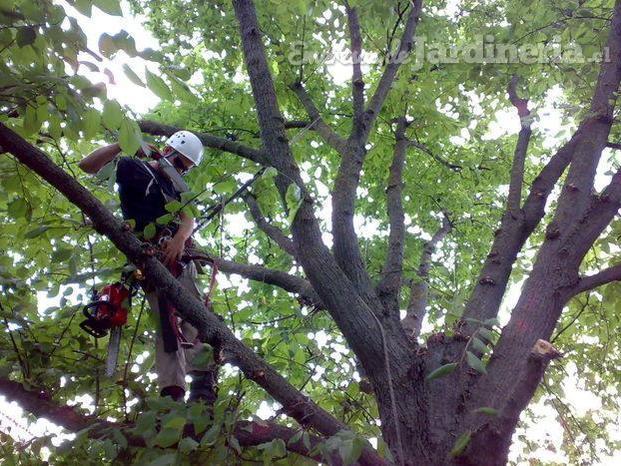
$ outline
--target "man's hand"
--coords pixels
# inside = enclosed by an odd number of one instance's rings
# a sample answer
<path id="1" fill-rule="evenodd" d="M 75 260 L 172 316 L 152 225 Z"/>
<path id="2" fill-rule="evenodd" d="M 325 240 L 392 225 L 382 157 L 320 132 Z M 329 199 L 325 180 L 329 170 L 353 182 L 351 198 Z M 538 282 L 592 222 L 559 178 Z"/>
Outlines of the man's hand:
<path id="1" fill-rule="evenodd" d="M 174 262 L 180 260 L 184 250 L 185 239 L 179 235 L 176 235 L 172 238 L 166 242 L 162 245 L 162 250 L 164 254 L 164 259 L 163 257 L 164 264 L 169 266 L 174 264 Z"/>

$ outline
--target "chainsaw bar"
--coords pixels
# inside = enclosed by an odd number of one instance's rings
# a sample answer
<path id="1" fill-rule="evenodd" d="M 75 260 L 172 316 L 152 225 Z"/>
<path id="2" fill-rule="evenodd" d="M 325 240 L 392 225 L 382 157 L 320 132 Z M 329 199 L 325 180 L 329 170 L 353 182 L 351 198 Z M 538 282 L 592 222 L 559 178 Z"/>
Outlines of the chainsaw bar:
<path id="1" fill-rule="evenodd" d="M 122 331 L 122 327 L 118 326 L 119 327 L 111 327 L 106 362 L 106 376 L 111 377 L 115 374 L 117 365 L 120 348 L 121 336 Z"/>

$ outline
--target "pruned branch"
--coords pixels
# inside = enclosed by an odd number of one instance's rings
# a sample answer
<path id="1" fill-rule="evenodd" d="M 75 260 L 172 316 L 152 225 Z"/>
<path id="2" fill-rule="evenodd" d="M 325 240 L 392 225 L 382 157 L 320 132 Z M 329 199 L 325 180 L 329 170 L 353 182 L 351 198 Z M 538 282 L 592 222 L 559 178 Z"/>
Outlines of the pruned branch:
<path id="1" fill-rule="evenodd" d="M 186 320 L 197 329 L 200 340 L 222 349 L 230 363 L 237 365 L 247 377 L 261 386 L 286 408 L 287 413 L 304 425 L 310 425 L 326 435 L 332 435 L 346 427 L 303 395 L 275 370 L 241 342 L 233 334 L 213 313 L 208 312 L 200 301 L 180 284 L 157 259 L 151 246 L 140 242 L 133 233 L 110 213 L 93 195 L 59 167 L 45 154 L 22 138 L 16 133 L 0 123 L 0 145 L 62 193 L 91 219 L 96 230 L 105 235 L 135 264 L 144 272 L 145 276 L 161 293 L 165 294 L 171 302 Z"/>
<path id="2" fill-rule="evenodd" d="M 386 192 L 388 213 L 390 228 L 387 252 L 381 279 L 377 286 L 377 293 L 385 308 L 390 311 L 398 313 L 399 305 L 399 292 L 401 288 L 402 272 L 405 237 L 405 219 L 402 196 L 403 188 L 403 171 L 408 144 L 405 133 L 409 124 L 405 116 L 398 119 L 396 131 L 396 141 L 393 151 L 393 157 L 388 176 Z"/>
<path id="3" fill-rule="evenodd" d="M 314 129 L 322 138 L 325 142 L 339 153 L 341 153 L 345 150 L 346 144 L 346 140 L 336 133 L 336 131 L 329 126 L 321 116 L 318 109 L 308 93 L 300 82 L 295 82 L 288 87 L 295 93 L 308 114 L 311 121 L 310 129 Z"/>
<path id="4" fill-rule="evenodd" d="M 296 256 L 296 248 L 294 242 L 279 229 L 266 220 L 255 197 L 251 194 L 246 194 L 244 199 L 249 209 L 250 214 L 260 230 L 261 230 L 270 238 L 278 244 L 278 246 L 290 255 L 294 257 Z"/>
<path id="5" fill-rule="evenodd" d="M 415 338 L 419 335 L 429 299 L 429 273 L 431 266 L 432 256 L 436 252 L 438 244 L 443 241 L 452 229 L 452 224 L 446 213 L 443 218 L 441 227 L 437 230 L 429 241 L 425 243 L 416 278 L 411 281 L 410 292 L 410 299 L 408 304 L 406 317 L 401 322 L 403 327 L 409 335 Z"/>
<path id="6" fill-rule="evenodd" d="M 528 99 L 523 99 L 518 97 L 517 92 L 518 77 L 514 75 L 511 80 L 508 86 L 508 92 L 511 103 L 516 107 L 518 115 L 521 121 L 521 127 L 515 149 L 512 167 L 507 204 L 507 210 L 516 217 L 520 215 L 521 202 L 525 163 L 528 147 L 532 132 L 531 127 L 530 112 L 528 108 Z"/>
<path id="7" fill-rule="evenodd" d="M 206 147 L 222 150 L 245 158 L 262 165 L 269 165 L 268 161 L 263 151 L 249 147 L 238 142 L 229 140 L 229 139 L 202 132 L 194 132 Z M 159 136 L 169 136 L 178 131 L 182 130 L 183 128 L 173 126 L 148 120 L 143 120 L 138 122 L 141 130 L 146 133 Z"/>
<path id="8" fill-rule="evenodd" d="M 362 42 L 359 18 L 357 8 L 352 8 L 347 1 L 345 4 L 347 14 L 350 39 L 350 45 L 353 71 L 352 76 L 352 91 L 354 131 L 358 132 L 364 110 L 365 101 L 364 94 L 364 83 L 361 69 L 362 53 Z"/>
<path id="9" fill-rule="evenodd" d="M 0 393 L 9 401 L 17 402 L 21 408 L 39 418 L 44 418 L 72 432 L 77 432 L 90 427 L 89 437 L 101 439 L 108 433 L 110 428 L 124 430 L 129 445 L 137 447 L 146 447 L 145 439 L 131 434 L 132 424 L 121 424 L 112 422 L 82 413 L 76 407 L 63 405 L 51 400 L 48 394 L 43 391 L 27 390 L 20 383 L 4 378 L 0 378 Z M 298 431 L 272 422 L 264 421 L 238 421 L 233 430 L 233 435 L 242 447 L 251 447 L 277 439 L 282 439 L 289 450 L 295 453 L 320 461 L 322 456 L 311 453 L 323 439 L 309 434 L 310 448 L 306 447 L 301 439 L 295 442 L 290 442 L 291 438 L 295 436 Z M 197 435 L 191 425 L 186 425 L 184 429 L 184 437 L 193 437 L 196 441 L 201 441 L 201 435 Z"/>

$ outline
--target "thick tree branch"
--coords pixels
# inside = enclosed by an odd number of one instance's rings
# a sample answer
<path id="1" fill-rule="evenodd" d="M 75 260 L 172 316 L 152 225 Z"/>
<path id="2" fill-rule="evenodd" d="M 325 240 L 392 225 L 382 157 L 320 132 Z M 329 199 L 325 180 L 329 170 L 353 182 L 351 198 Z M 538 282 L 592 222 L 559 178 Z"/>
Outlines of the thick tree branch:
<path id="1" fill-rule="evenodd" d="M 580 277 L 580 280 L 574 290 L 574 294 L 577 294 L 592 290 L 598 287 L 614 281 L 621 281 L 621 265 L 615 265 L 593 275 L 584 276 Z"/>
<path id="2" fill-rule="evenodd" d="M 561 353 L 547 341 L 539 339 L 526 357 L 526 361 L 521 372 L 512 379 L 512 391 L 506 396 L 504 405 L 498 409 L 498 414 L 492 418 L 483 414 L 479 414 L 480 420 L 483 424 L 473 435 L 467 449 L 460 459 L 465 464 L 497 464 L 496 458 L 506 458 L 511 442 L 513 431 L 521 413 L 526 407 L 532 398 L 532 394 L 541 382 L 545 371 L 550 361 L 561 357 Z M 490 445 L 495 445 L 491 452 Z M 480 458 L 487 459 L 481 463 Z"/>
<path id="3" fill-rule="evenodd" d="M 429 241 L 425 243 L 416 278 L 412 280 L 410 288 L 410 299 L 408 304 L 406 317 L 402 321 L 402 325 L 409 335 L 415 338 L 420 334 L 423 319 L 425 314 L 429 299 L 429 272 L 431 267 L 432 257 L 436 250 L 439 243 L 445 239 L 452 229 L 452 224 L 447 215 L 444 215 L 441 227 L 437 230 Z"/>
<path id="4" fill-rule="evenodd" d="M 528 108 L 528 99 L 523 99 L 518 97 L 517 92 L 518 76 L 513 76 L 508 86 L 508 92 L 511 103 L 516 107 L 521 123 L 521 127 L 515 149 L 508 195 L 507 208 L 515 217 L 520 215 L 522 191 L 525 161 L 531 135 L 530 112 Z"/>
<path id="5" fill-rule="evenodd" d="M 188 322 L 198 329 L 200 339 L 222 350 L 228 360 L 239 367 L 249 379 L 255 381 L 283 405 L 288 414 L 304 425 L 310 425 L 326 435 L 332 435 L 346 427 L 299 392 L 270 366 L 234 336 L 232 332 L 213 314 L 207 311 L 201 302 L 181 286 L 155 257 L 151 246 L 141 242 L 120 222 L 87 190 L 55 164 L 47 156 L 4 125 L 0 123 L 0 145 L 62 193 L 91 219 L 96 230 L 105 235 L 135 264 L 143 270 L 145 276 L 161 293 L 165 294 Z"/>
<path id="6" fill-rule="evenodd" d="M 94 416 L 81 413 L 77 407 L 62 405 L 50 399 L 46 392 L 26 390 L 23 385 L 5 378 L 0 378 L 0 395 L 4 396 L 7 400 L 17 402 L 21 408 L 39 418 L 44 418 L 72 432 L 76 432 L 90 427 L 89 437 L 101 439 L 109 428 L 126 430 L 126 436 L 129 445 L 137 447 L 147 447 L 144 439 L 131 434 L 131 424 L 120 424 L 100 419 Z M 295 453 L 320 461 L 321 456 L 310 453 L 323 440 L 315 436 L 309 436 L 310 448 L 306 448 L 301 440 L 290 444 L 290 440 L 298 431 L 272 422 L 262 421 L 240 421 L 234 427 L 233 434 L 242 447 L 252 447 L 278 438 L 283 439 L 289 450 Z M 201 441 L 201 435 L 195 434 L 192 426 L 188 424 L 184 430 L 184 436 L 193 437 L 196 441 Z"/>
<path id="7" fill-rule="evenodd" d="M 391 58 L 363 115 L 360 125 L 356 125 L 349 138 L 347 149 L 342 155 L 342 159 L 334 185 L 332 199 L 333 250 L 337 262 L 370 306 L 374 307 L 381 305 L 367 271 L 360 249 L 353 221 L 355 212 L 356 194 L 366 153 L 366 144 L 370 132 L 388 94 L 400 66 L 411 50 L 416 26 L 421 10 L 422 0 L 415 0 L 412 5 L 396 56 Z"/>
<path id="8" fill-rule="evenodd" d="M 312 124 L 309 128 L 315 130 L 329 146 L 336 150 L 340 155 L 345 150 L 346 144 L 346 140 L 336 133 L 323 119 L 318 109 L 305 89 L 303 85 L 299 82 L 295 82 L 288 87 L 295 93 L 308 114 Z"/>
<path id="9" fill-rule="evenodd" d="M 232 141 L 226 138 L 220 137 L 207 133 L 199 132 L 195 132 L 203 144 L 208 147 L 225 151 L 248 159 L 256 163 L 263 165 L 269 165 L 269 164 L 264 152 L 244 145 L 238 142 Z M 185 128 L 181 128 L 148 120 L 143 120 L 138 122 L 141 130 L 146 133 L 159 136 L 168 136 Z"/>
<path id="10" fill-rule="evenodd" d="M 496 316 L 506 289 L 514 262 L 525 243 L 544 217 L 547 199 L 558 181 L 570 163 L 580 140 L 588 136 L 588 129 L 584 126 L 580 126 L 569 141 L 556 152 L 534 180 L 522 208 L 523 215 L 517 216 L 513 213 L 505 211 L 499 228 L 496 232 L 490 251 L 479 274 L 477 283 L 466 306 L 464 317 L 485 320 Z"/>
<path id="11" fill-rule="evenodd" d="M 610 60 L 603 60 L 588 115 L 581 126 L 586 136 L 577 138 L 568 176 L 560 196 L 557 210 L 546 232 L 546 239 L 539 250 L 535 263 L 522 291 L 508 324 L 504 327 L 487 368 L 487 376 L 478 379 L 472 388 L 473 397 L 469 405 L 487 402 L 493 407 L 502 407 L 505 396 L 514 384 L 508 375 L 522 372 L 527 364 L 528 352 L 539 339 L 548 340 L 554 331 L 565 304 L 572 296 L 573 289 L 579 281 L 578 271 L 585 254 L 619 209 L 621 197 L 621 173 L 617 173 L 601 196 L 593 196 L 591 191 L 596 167 L 609 136 L 617 90 L 621 81 L 621 3 L 616 2 L 607 42 Z M 536 384 L 523 387 L 523 399 L 528 400 L 533 396 Z M 494 393 L 490 399 L 488 393 Z"/>
<path id="12" fill-rule="evenodd" d="M 290 255 L 294 257 L 296 256 L 296 248 L 294 242 L 288 237 L 281 230 L 270 223 L 266 220 L 255 197 L 251 194 L 246 194 L 244 199 L 249 209 L 249 211 L 258 228 L 261 230 L 278 245 L 282 249 Z"/>
<path id="13" fill-rule="evenodd" d="M 393 387 L 411 373 L 414 354 L 398 321 L 382 323 L 372 310 L 382 306 L 371 307 L 344 274 L 341 261 L 336 262 L 323 242 L 321 230 L 314 214 L 310 195 L 303 189 L 302 201 L 290 228 L 298 251 L 298 258 L 308 278 L 326 306 L 353 351 L 360 360 L 370 379 L 376 388 L 380 400 L 385 399 L 387 403 L 379 403 L 383 429 L 387 435 L 399 435 L 400 430 L 399 413 Z M 273 82 L 267 62 L 254 6 L 251 0 L 232 0 L 239 24 L 246 65 L 254 96 L 264 145 L 276 167 L 285 176 L 283 188 L 292 182 L 303 188 L 298 168 L 293 158 L 285 136 Z M 360 463 L 372 464 L 380 458 L 365 449 L 361 458 Z M 370 284 L 364 290 L 375 294 Z M 396 447 L 395 453 L 400 456 L 401 449 Z"/>
<path id="14" fill-rule="evenodd" d="M 385 308 L 391 312 L 399 312 L 399 293 L 401 288 L 403 259 L 405 239 L 405 219 L 402 196 L 403 188 L 403 171 L 408 144 L 405 134 L 408 124 L 406 117 L 398 118 L 396 132 L 396 141 L 393 151 L 393 158 L 389 172 L 386 191 L 389 222 L 390 228 L 387 252 L 381 279 L 377 286 L 377 293 Z"/>
<path id="15" fill-rule="evenodd" d="M 564 224 L 567 220 L 581 218 L 589 207 L 591 200 L 591 192 L 593 188 L 596 170 L 603 150 L 608 143 L 608 138 L 614 118 L 613 114 L 617 99 L 617 95 L 621 78 L 621 4 L 616 2 L 606 46 L 609 59 L 602 61 L 598 78 L 590 106 L 588 115 L 584 123 L 588 128 L 589 136 L 581 140 L 573 158 L 559 201 L 558 207 L 553 221 L 555 229 Z"/>
<path id="16" fill-rule="evenodd" d="M 362 53 L 362 42 L 359 18 L 357 8 L 352 8 L 346 0 L 345 5 L 347 14 L 350 39 L 350 45 L 352 60 L 352 66 L 353 70 L 352 77 L 353 124 L 355 133 L 358 133 L 363 115 L 365 102 L 364 91 L 364 83 L 361 69 Z"/>

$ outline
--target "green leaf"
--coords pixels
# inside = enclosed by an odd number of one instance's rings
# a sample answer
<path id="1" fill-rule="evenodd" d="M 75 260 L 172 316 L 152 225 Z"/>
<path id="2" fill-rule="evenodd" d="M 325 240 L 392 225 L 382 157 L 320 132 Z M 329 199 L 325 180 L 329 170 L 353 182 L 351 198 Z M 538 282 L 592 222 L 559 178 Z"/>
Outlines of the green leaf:
<path id="1" fill-rule="evenodd" d="M 119 104 L 115 101 L 111 100 L 107 100 L 104 104 L 102 115 L 102 120 L 105 126 L 110 130 L 115 130 L 119 128 L 123 120 L 123 112 Z"/>
<path id="2" fill-rule="evenodd" d="M 156 228 L 155 224 L 152 222 L 145 226 L 143 234 L 144 238 L 148 240 L 156 236 Z"/>
<path id="3" fill-rule="evenodd" d="M 429 381 L 442 377 L 451 373 L 455 370 L 458 365 L 457 363 L 449 363 L 439 367 L 431 372 L 431 373 L 427 375 L 426 380 Z"/>
<path id="4" fill-rule="evenodd" d="M 207 344 L 203 344 L 203 347 L 197 355 L 193 358 L 192 362 L 192 366 L 198 368 L 207 366 L 209 364 L 214 362 L 213 352 L 213 348 Z"/>
<path id="5" fill-rule="evenodd" d="M 177 458 L 177 454 L 175 453 L 170 453 L 158 456 L 155 460 L 149 463 L 148 466 L 168 466 L 176 464 Z"/>
<path id="6" fill-rule="evenodd" d="M 32 239 L 37 237 L 47 231 L 50 227 L 45 225 L 43 225 L 35 228 L 25 233 L 24 238 L 28 239 Z"/>
<path id="7" fill-rule="evenodd" d="M 120 449 L 124 449 L 127 448 L 128 444 L 126 437 L 124 436 L 120 430 L 121 429 L 113 429 L 112 431 L 112 435 L 114 440 L 116 444 Z"/>
<path id="8" fill-rule="evenodd" d="M 177 212 L 182 209 L 182 205 L 180 201 L 175 200 L 170 202 L 165 205 L 165 210 L 168 212 L 172 213 Z"/>
<path id="9" fill-rule="evenodd" d="M 466 431 L 457 439 L 450 453 L 450 457 L 457 457 L 461 455 L 465 450 L 469 444 L 471 439 L 471 435 L 472 435 L 471 431 Z"/>
<path id="10" fill-rule="evenodd" d="M 21 27 L 17 30 L 16 38 L 16 42 L 20 48 L 34 43 L 36 38 L 37 33 L 35 28 L 31 26 Z"/>
<path id="11" fill-rule="evenodd" d="M 230 438 L 229 436 L 228 442 L 229 446 L 234 449 L 237 453 L 237 454 L 241 455 L 242 451 L 241 452 L 241 447 L 238 440 L 235 437 L 231 436 Z"/>
<path id="12" fill-rule="evenodd" d="M 123 69 L 126 75 L 130 81 L 139 86 L 144 87 L 145 87 L 145 85 L 138 75 L 134 72 L 128 64 L 124 64 Z"/>
<path id="13" fill-rule="evenodd" d="M 163 448 L 167 448 L 175 444 L 180 440 L 182 433 L 182 429 L 163 428 L 156 436 L 154 440 L 154 445 L 159 446 Z"/>
<path id="14" fill-rule="evenodd" d="M 19 219 L 25 217 L 28 207 L 27 202 L 22 198 L 16 198 L 8 204 L 8 209 L 7 209 L 9 216 L 15 219 Z"/>
<path id="15" fill-rule="evenodd" d="M 185 83 L 176 77 L 168 74 L 168 76 L 172 90 L 173 95 L 180 100 L 192 103 L 196 101 L 196 97 Z"/>
<path id="16" fill-rule="evenodd" d="M 106 13 L 112 15 L 118 16 L 122 16 L 122 10 L 120 4 L 118 0 L 93 0 L 93 4 L 101 10 Z"/>
<path id="17" fill-rule="evenodd" d="M 307 450 L 310 450 L 311 448 L 310 436 L 308 432 L 306 431 L 304 431 L 302 435 L 302 440 L 303 444 Z"/>
<path id="18" fill-rule="evenodd" d="M 289 445 L 295 444 L 296 442 L 300 441 L 304 432 L 303 430 L 300 430 L 290 438 L 287 443 Z"/>
<path id="19" fill-rule="evenodd" d="M 135 154 L 138 150 L 143 142 L 142 138 L 142 134 L 138 125 L 136 122 L 127 118 L 124 118 L 120 125 L 119 140 L 120 146 L 124 153 L 131 155 Z"/>
<path id="20" fill-rule="evenodd" d="M 99 129 L 101 122 L 101 115 L 97 110 L 93 109 L 89 109 L 83 116 L 83 123 L 84 135 L 85 139 L 92 139 L 97 133 Z"/>
<path id="21" fill-rule="evenodd" d="M 469 366 L 479 372 L 483 374 L 487 373 L 485 366 L 481 360 L 475 355 L 471 352 L 467 350 L 467 361 Z"/>
<path id="22" fill-rule="evenodd" d="M 498 414 L 498 410 L 490 407 L 481 407 L 474 410 L 475 413 L 479 413 L 491 416 L 497 416 Z"/>
<path id="23" fill-rule="evenodd" d="M 37 109 L 32 106 L 28 106 L 26 109 L 23 122 L 23 127 L 26 134 L 29 135 L 33 134 L 39 131 L 40 128 L 43 121 L 39 116 Z"/>
<path id="24" fill-rule="evenodd" d="M 489 347 L 481 340 L 475 337 L 474 336 L 471 342 L 471 347 L 477 351 L 481 353 L 486 353 L 489 349 Z"/>
<path id="25" fill-rule="evenodd" d="M 264 172 L 262 176 L 262 178 L 272 178 L 278 175 L 278 172 L 276 168 L 272 167 L 268 167 Z"/>
<path id="26" fill-rule="evenodd" d="M 172 222 L 174 218 L 173 214 L 169 213 L 161 216 L 156 219 L 156 224 L 161 225 L 167 225 Z"/>
<path id="27" fill-rule="evenodd" d="M 300 187 L 295 183 L 291 183 L 288 187 L 286 192 L 285 199 L 289 211 L 288 216 L 288 221 L 290 225 L 292 224 L 298 211 L 300 207 L 302 202 L 301 193 Z"/>
<path id="28" fill-rule="evenodd" d="M 61 263 L 69 259 L 72 255 L 74 251 L 73 249 L 63 248 L 62 248 L 53 252 L 51 257 L 53 262 L 57 263 Z"/>
<path id="29" fill-rule="evenodd" d="M 221 427 L 219 423 L 216 423 L 205 433 L 200 442 L 200 447 L 208 447 L 213 446 L 216 442 L 220 432 Z"/>
<path id="30" fill-rule="evenodd" d="M 164 428 L 168 428 L 177 430 L 181 430 L 184 426 L 186 423 L 186 419 L 183 417 L 179 416 L 175 416 L 170 419 L 167 420 L 164 425 Z"/>
<path id="31" fill-rule="evenodd" d="M 493 336 L 492 331 L 484 327 L 482 327 L 478 329 L 477 333 L 486 340 L 491 343 L 493 338 Z"/>
<path id="32" fill-rule="evenodd" d="M 190 437 L 185 437 L 179 442 L 178 449 L 181 453 L 186 455 L 195 450 L 199 445 L 200 444 Z"/>
<path id="33" fill-rule="evenodd" d="M 164 80 L 147 69 L 145 71 L 146 81 L 148 88 L 155 94 L 162 99 L 170 101 L 174 100 L 171 92 Z"/>
<path id="34" fill-rule="evenodd" d="M 113 54 L 119 50 L 119 48 L 116 43 L 114 39 L 111 35 L 107 33 L 103 33 L 100 37 L 98 41 L 98 46 L 99 50 L 106 58 L 110 58 Z"/>
<path id="35" fill-rule="evenodd" d="M 234 191 L 237 185 L 235 181 L 236 180 L 228 180 L 216 184 L 213 189 L 213 191 L 217 194 L 226 194 Z"/>

